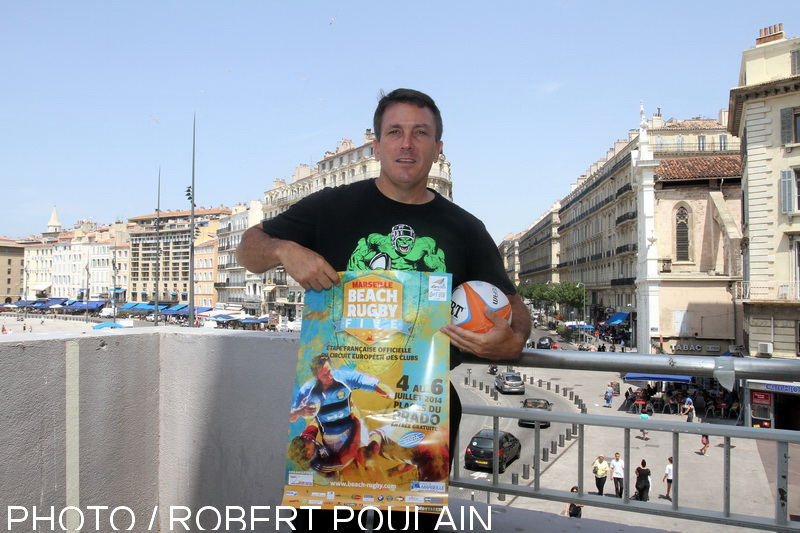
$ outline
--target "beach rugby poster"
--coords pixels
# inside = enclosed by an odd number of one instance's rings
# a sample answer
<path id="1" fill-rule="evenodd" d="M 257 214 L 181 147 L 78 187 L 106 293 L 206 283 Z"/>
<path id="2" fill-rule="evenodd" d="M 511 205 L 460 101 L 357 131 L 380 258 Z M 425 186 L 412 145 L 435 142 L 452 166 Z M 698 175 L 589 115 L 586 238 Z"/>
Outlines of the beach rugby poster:
<path id="1" fill-rule="evenodd" d="M 307 291 L 290 418 L 284 498 L 283 505 L 329 508 L 348 506 L 357 511 L 365 507 L 389 508 L 418 507 L 420 511 L 438 512 L 447 502 L 449 463 L 449 338 L 439 330 L 450 321 L 452 281 L 450 274 L 391 271 L 340 272 L 341 284 L 326 291 Z"/>

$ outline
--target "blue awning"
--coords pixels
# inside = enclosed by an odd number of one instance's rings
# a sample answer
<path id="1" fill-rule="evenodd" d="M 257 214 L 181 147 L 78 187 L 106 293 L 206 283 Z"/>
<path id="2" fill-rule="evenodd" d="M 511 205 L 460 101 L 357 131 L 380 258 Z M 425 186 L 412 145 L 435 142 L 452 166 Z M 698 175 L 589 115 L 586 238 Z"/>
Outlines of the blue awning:
<path id="1" fill-rule="evenodd" d="M 70 305 L 62 308 L 62 309 L 70 311 L 81 310 L 87 310 L 87 309 L 91 311 L 96 310 L 107 303 L 103 301 L 78 301 Z"/>
<path id="2" fill-rule="evenodd" d="M 620 312 L 611 316 L 605 323 L 605 325 L 617 325 L 627 320 L 630 313 Z"/>
<path id="3" fill-rule="evenodd" d="M 128 310 L 126 309 L 131 309 L 135 308 L 138 304 L 134 302 L 132 303 L 127 303 L 121 306 L 119 309 Z"/>
<path id="4" fill-rule="evenodd" d="M 655 374 L 629 373 L 624 376 L 624 382 L 637 381 L 669 382 L 682 383 L 691 383 L 692 378 L 689 376 L 667 375 Z"/>

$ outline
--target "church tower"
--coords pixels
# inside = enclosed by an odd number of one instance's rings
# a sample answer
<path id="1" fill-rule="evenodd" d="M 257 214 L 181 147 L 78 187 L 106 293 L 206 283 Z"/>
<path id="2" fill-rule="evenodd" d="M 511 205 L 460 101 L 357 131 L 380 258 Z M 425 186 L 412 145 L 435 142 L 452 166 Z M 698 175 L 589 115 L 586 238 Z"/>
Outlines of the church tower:
<path id="1" fill-rule="evenodd" d="M 50 219 L 47 225 L 48 226 L 47 233 L 59 233 L 62 228 L 58 216 L 57 212 L 57 208 L 54 206 Z"/>

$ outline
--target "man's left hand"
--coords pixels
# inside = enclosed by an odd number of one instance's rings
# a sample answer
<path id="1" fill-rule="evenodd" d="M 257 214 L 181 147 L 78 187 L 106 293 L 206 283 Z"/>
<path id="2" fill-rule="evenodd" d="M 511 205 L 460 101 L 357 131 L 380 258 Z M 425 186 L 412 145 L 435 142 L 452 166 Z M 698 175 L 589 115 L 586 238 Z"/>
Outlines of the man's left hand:
<path id="1" fill-rule="evenodd" d="M 525 345 L 530 332 L 530 314 L 522 301 L 516 296 L 508 296 L 512 306 L 512 320 L 511 324 L 487 307 L 484 312 L 487 318 L 494 324 L 493 328 L 484 333 L 475 333 L 455 325 L 449 324 L 440 330 L 450 337 L 451 343 L 458 348 L 483 358 L 494 360 L 502 360 L 517 359 Z"/>

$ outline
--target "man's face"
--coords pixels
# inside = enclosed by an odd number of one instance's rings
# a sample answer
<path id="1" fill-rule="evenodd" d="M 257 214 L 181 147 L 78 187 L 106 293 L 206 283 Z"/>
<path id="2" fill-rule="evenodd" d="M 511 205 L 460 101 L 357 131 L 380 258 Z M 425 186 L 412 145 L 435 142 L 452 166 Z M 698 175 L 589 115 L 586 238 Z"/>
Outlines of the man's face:
<path id="1" fill-rule="evenodd" d="M 395 190 L 408 191 L 417 191 L 425 189 L 429 172 L 433 162 L 438 159 L 443 143 L 435 141 L 436 133 L 435 118 L 429 109 L 406 103 L 397 103 L 388 107 L 384 113 L 381 126 L 381 139 L 374 141 L 375 154 L 381 163 L 381 171 L 380 178 L 385 186 Z"/>
<path id="2" fill-rule="evenodd" d="M 620 460 L 620 454 L 618 453 L 615 454 L 615 459 L 618 460 Z"/>
<path id="3" fill-rule="evenodd" d="M 317 378 L 324 387 L 330 386 L 333 382 L 332 368 L 329 362 L 326 362 L 322 367 L 318 373 Z"/>

